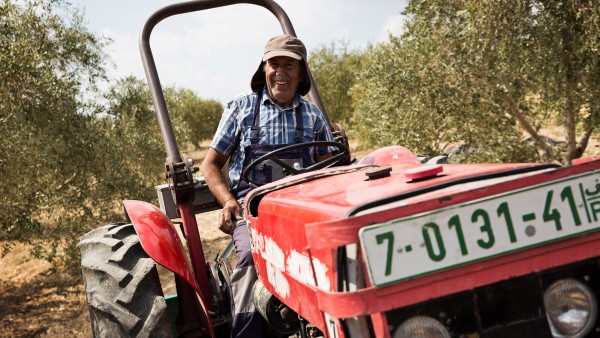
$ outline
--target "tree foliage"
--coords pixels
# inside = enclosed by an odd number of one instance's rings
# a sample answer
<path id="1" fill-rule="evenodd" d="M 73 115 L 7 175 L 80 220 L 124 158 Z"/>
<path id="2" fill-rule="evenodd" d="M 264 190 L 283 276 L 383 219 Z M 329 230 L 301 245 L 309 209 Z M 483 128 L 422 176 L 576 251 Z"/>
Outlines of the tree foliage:
<path id="1" fill-rule="evenodd" d="M 200 147 L 201 141 L 212 138 L 220 120 L 224 108 L 221 103 L 213 99 L 202 99 L 195 94 L 192 90 L 186 89 L 167 88 L 165 96 L 170 110 L 171 115 L 176 117 L 185 122 L 188 129 L 188 134 L 186 139 L 197 147 Z"/>
<path id="2" fill-rule="evenodd" d="M 103 42 L 86 30 L 82 23 L 82 18 L 76 11 L 67 16 L 59 16 L 55 12 L 62 2 L 1 0 L 0 5 L 0 108 L 0 162 L 2 212 L 0 216 L 0 240 L 15 239 L 26 240 L 39 233 L 43 221 L 63 222 L 63 211 L 72 212 L 83 220 L 92 213 L 88 207 L 79 207 L 78 197 L 86 193 L 83 188 L 89 185 L 90 175 L 85 173 L 86 164 L 85 157 L 93 152 L 93 135 L 82 132 L 93 122 L 93 117 L 78 112 L 85 105 L 79 96 L 80 90 L 103 76 Z M 69 229 L 73 223 L 62 223 L 63 227 L 55 230 L 60 233 Z M 81 161 L 73 160 L 83 157 Z"/>
<path id="3" fill-rule="evenodd" d="M 356 121 L 364 126 L 362 134 L 373 144 L 397 142 L 421 151 L 435 152 L 454 142 L 465 142 L 473 152 L 467 155 L 467 160 L 492 161 L 518 161 L 531 159 L 531 146 L 523 140 L 530 139 L 543 160 L 569 162 L 582 154 L 598 122 L 598 108 L 600 64 L 597 57 L 600 32 L 599 27 L 600 9 L 591 1 L 543 1 L 531 0 L 509 1 L 415 1 L 410 1 L 406 10 L 407 22 L 404 35 L 374 49 L 370 66 L 361 74 L 365 94 L 358 107 Z M 541 129 L 557 122 L 562 124 L 567 142 L 566 149 L 555 148 L 542 136 Z"/>
<path id="4" fill-rule="evenodd" d="M 104 167 L 104 171 L 98 174 L 113 187 L 113 191 L 105 197 L 118 202 L 125 198 L 133 198 L 151 201 L 156 197 L 152 187 L 160 180 L 164 165 L 165 152 L 152 103 L 151 95 L 147 86 L 143 81 L 133 77 L 128 77 L 119 80 L 111 86 L 105 96 L 106 106 L 98 108 L 103 113 L 96 119 L 103 144 L 97 144 L 98 156 L 93 160 L 96 164 Z M 181 134 L 183 130 L 177 129 L 176 133 Z M 107 148 L 111 151 L 102 151 Z"/>
<path id="5" fill-rule="evenodd" d="M 328 46 L 322 46 L 311 52 L 309 60 L 309 66 L 315 82 L 318 87 L 321 98 L 326 109 L 330 121 L 347 125 L 351 119 L 353 110 L 352 103 L 352 94 L 351 90 L 355 85 L 358 73 L 362 67 L 364 53 L 357 51 L 352 51 L 348 50 L 347 43 L 342 41 L 338 43 L 333 42 Z"/>
<path id="6" fill-rule="evenodd" d="M 82 16 L 62 1 L 37 0 L 25 1 L 1 0 L 0 15 L 0 108 L 0 173 L 0 195 L 2 211 L 0 215 L 0 240 L 7 241 L 3 248 L 5 253 L 13 240 L 38 243 L 34 254 L 74 267 L 78 256 L 75 244 L 84 232 L 103 223 L 122 220 L 124 216 L 120 203 L 123 199 L 139 199 L 151 201 L 156 199 L 155 185 L 163 180 L 165 152 L 148 88 L 143 81 L 130 77 L 115 82 L 104 94 L 94 89 L 97 81 L 104 78 L 106 56 L 103 51 L 106 42 L 88 31 L 82 23 Z M 185 144 L 193 137 L 184 119 L 205 108 L 202 101 L 188 90 L 166 89 L 166 99 L 173 107 L 173 124 L 180 144 Z"/>

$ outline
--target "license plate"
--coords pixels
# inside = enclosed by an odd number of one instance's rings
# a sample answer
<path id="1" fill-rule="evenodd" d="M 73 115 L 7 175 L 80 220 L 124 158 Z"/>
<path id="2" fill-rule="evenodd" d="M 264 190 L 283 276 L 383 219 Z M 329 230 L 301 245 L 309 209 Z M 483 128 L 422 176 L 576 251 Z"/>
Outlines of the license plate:
<path id="1" fill-rule="evenodd" d="M 596 230 L 600 227 L 598 219 L 600 212 L 600 173 L 596 171 L 531 187 L 401 219 L 362 228 L 359 233 L 360 240 L 373 285 L 381 286 L 469 263 Z"/>

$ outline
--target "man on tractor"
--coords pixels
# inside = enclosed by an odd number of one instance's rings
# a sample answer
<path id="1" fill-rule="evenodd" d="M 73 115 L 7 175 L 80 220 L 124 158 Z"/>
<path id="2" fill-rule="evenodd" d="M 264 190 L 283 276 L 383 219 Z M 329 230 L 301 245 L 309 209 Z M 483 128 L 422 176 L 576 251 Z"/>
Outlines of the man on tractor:
<path id="1" fill-rule="evenodd" d="M 252 93 L 240 96 L 228 103 L 202 166 L 203 174 L 211 191 L 223 208 L 220 212 L 218 224 L 220 230 L 233 236 L 236 252 L 237 263 L 231 277 L 233 326 L 232 337 L 262 337 L 263 321 L 261 315 L 257 312 L 251 299 L 251 289 L 257 277 L 252 256 L 248 229 L 242 217 L 241 203 L 244 197 L 256 184 L 265 184 L 282 178 L 288 173 L 270 159 L 256 166 L 253 162 L 266 153 L 294 144 L 316 141 L 333 141 L 333 136 L 325 118 L 316 106 L 302 97 L 310 91 L 311 84 L 308 72 L 305 45 L 298 39 L 288 34 L 271 38 L 267 43 L 260 65 L 251 80 Z M 303 168 L 332 157 L 331 147 L 312 147 L 284 151 L 276 157 L 294 166 Z M 228 161 L 229 186 L 221 170 Z M 243 177 L 244 168 L 251 168 L 248 174 Z"/>

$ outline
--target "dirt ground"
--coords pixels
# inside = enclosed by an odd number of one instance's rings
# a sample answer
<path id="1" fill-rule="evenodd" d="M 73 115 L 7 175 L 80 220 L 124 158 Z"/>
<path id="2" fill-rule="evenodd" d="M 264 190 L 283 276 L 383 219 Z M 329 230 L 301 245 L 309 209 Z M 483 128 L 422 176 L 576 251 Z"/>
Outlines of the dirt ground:
<path id="1" fill-rule="evenodd" d="M 0 260 L 0 337 L 90 337 L 91 333 L 82 284 L 79 280 L 56 272 L 49 263 L 31 258 L 29 246 L 18 244 L 9 254 Z"/>
<path id="2" fill-rule="evenodd" d="M 23 244 L 17 244 L 11 252 L 0 260 L 0 337 L 92 337 L 82 281 L 78 278 L 57 272 L 48 262 L 33 258 L 30 253 L 31 247 Z M 216 212 L 210 212 L 197 217 L 203 240 L 203 246 L 208 257 L 212 257 L 226 246 L 230 237 L 219 231 L 216 227 Z M 167 295 L 174 292 L 174 285 L 167 270 L 161 269 L 161 279 Z"/>

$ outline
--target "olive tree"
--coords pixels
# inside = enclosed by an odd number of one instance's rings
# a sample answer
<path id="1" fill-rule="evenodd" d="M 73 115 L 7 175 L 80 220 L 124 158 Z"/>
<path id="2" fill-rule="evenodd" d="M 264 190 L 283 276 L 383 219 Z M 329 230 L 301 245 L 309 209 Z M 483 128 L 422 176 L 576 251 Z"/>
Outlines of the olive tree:
<path id="1" fill-rule="evenodd" d="M 405 32 L 375 49 L 371 66 L 362 74 L 366 93 L 355 118 L 382 131 L 384 138 L 430 151 L 440 150 L 447 144 L 462 142 L 469 146 L 472 152 L 466 155 L 468 160 L 517 161 L 531 159 L 531 150 L 536 149 L 541 160 L 569 162 L 582 154 L 598 123 L 599 65 L 597 61 L 600 9 L 591 1 L 542 1 L 530 0 L 485 2 L 436 0 L 427 2 L 411 0 L 405 11 L 407 18 Z M 543 134 L 543 128 L 559 124 L 566 138 L 566 148 L 554 147 Z"/>
<path id="2" fill-rule="evenodd" d="M 63 1 L 37 0 L 22 1 L 0 0 L 0 131 L 3 135 L 0 139 L 0 198 L 2 210 L 0 214 L 0 239 L 3 243 L 2 250 L 5 254 L 15 240 L 36 243 L 34 255 L 52 260 L 58 264 L 67 263 L 74 268 L 78 255 L 75 245 L 84 232 L 103 223 L 125 219 L 120 202 L 124 199 L 140 199 L 152 201 L 157 197 L 153 186 L 162 181 L 165 153 L 148 87 L 143 81 L 130 77 L 114 82 L 104 94 L 95 87 L 99 80 L 104 80 L 105 61 L 109 60 L 103 49 L 108 42 L 88 31 L 84 25 L 82 15 Z M 167 101 L 173 102 L 173 118 L 177 137 L 184 145 L 191 136 L 183 115 L 178 112 L 178 104 L 199 111 L 198 98 L 184 90 L 166 90 Z"/>
<path id="3" fill-rule="evenodd" d="M 199 97 L 190 89 L 185 89 L 167 88 L 166 93 L 166 99 L 171 115 L 181 120 L 188 128 L 186 140 L 199 148 L 201 141 L 212 138 L 217 127 L 224 109 L 222 104 L 218 101 L 213 99 L 203 99 Z"/>
<path id="4" fill-rule="evenodd" d="M 43 224 L 54 223 L 53 232 L 58 236 L 66 234 L 76 238 L 71 230 L 78 227 L 77 223 L 92 215 L 91 208 L 83 207 L 80 198 L 87 192 L 82 188 L 90 185 L 94 178 L 85 172 L 90 164 L 88 160 L 94 151 L 93 115 L 83 113 L 86 105 L 80 93 L 85 88 L 91 90 L 95 81 L 104 76 L 103 51 L 104 41 L 89 32 L 82 24 L 82 16 L 61 1 L 48 1 L 40 0 L 24 1 L 2 0 L 0 4 L 0 110 L 0 172 L 2 178 L 0 186 L 0 198 L 2 205 L 0 216 L 0 240 L 29 240 L 41 235 Z M 72 213 L 71 221 L 66 222 L 64 216 Z M 57 15 L 59 7 L 65 15 Z"/>
<path id="5" fill-rule="evenodd" d="M 342 123 L 346 128 L 351 119 L 353 110 L 352 101 L 352 89 L 356 83 L 357 75 L 362 67 L 364 52 L 357 50 L 349 51 L 347 42 L 342 41 L 337 43 L 334 42 L 327 46 L 321 46 L 311 52 L 309 59 L 309 66 L 315 82 L 318 87 L 321 98 L 330 120 L 335 123 Z"/>

